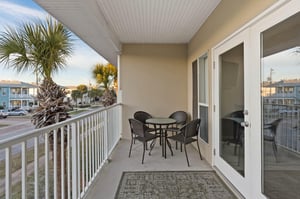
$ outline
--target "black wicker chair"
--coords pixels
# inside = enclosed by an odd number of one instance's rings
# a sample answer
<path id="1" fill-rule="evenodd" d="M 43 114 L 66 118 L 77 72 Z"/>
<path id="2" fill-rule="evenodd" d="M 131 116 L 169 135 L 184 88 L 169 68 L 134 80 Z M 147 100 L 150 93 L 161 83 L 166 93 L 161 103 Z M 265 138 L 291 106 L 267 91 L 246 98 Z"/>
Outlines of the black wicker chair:
<path id="1" fill-rule="evenodd" d="M 174 112 L 168 117 L 176 120 L 176 124 L 171 126 L 172 127 L 167 128 L 167 131 L 173 132 L 173 136 L 175 132 L 175 134 L 177 134 L 179 130 L 182 126 L 186 124 L 188 117 L 187 113 L 183 111 L 178 111 Z M 177 148 L 177 141 L 176 143 L 176 150 Z M 181 146 L 181 151 L 182 149 L 182 144 Z"/>
<path id="2" fill-rule="evenodd" d="M 146 147 L 147 142 L 153 140 L 150 145 L 150 153 L 154 145 L 154 142 L 152 142 L 156 139 L 157 135 L 155 134 L 149 133 L 149 131 L 150 129 L 144 124 L 140 121 L 135 119 L 130 118 L 129 121 L 131 132 L 131 141 L 129 153 L 129 158 L 131 155 L 132 145 L 134 140 L 137 140 L 143 143 L 143 148 L 142 165 L 144 162 L 144 158 Z"/>
<path id="3" fill-rule="evenodd" d="M 276 161 L 277 161 L 277 150 L 276 137 L 277 131 L 279 124 L 282 120 L 282 118 L 280 118 L 275 120 L 270 123 L 266 124 L 264 124 L 264 130 L 269 130 L 269 134 L 265 132 L 264 133 L 264 141 L 267 141 L 272 143 L 273 151 Z"/>
<path id="4" fill-rule="evenodd" d="M 168 137 L 168 139 L 170 139 L 174 140 L 183 144 L 184 146 L 185 153 L 188 166 L 190 166 L 188 157 L 186 149 L 186 145 L 196 141 L 197 143 L 198 150 L 200 157 L 201 161 L 202 160 L 202 156 L 201 154 L 199 145 L 198 140 L 198 136 L 201 119 L 195 119 L 185 125 L 179 129 L 179 133 L 175 135 Z"/>

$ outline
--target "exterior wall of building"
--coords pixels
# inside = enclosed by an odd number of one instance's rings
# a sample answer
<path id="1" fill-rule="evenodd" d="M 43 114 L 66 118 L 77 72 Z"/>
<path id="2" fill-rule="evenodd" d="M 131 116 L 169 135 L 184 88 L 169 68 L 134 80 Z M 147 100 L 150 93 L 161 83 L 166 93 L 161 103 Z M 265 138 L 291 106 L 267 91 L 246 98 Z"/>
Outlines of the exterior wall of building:
<path id="1" fill-rule="evenodd" d="M 173 111 L 180 110 L 187 111 L 187 70 L 186 66 L 187 54 L 187 45 L 181 44 L 168 45 L 160 44 L 124 44 L 123 47 L 122 54 L 120 57 L 120 83 L 119 87 L 120 91 L 119 96 L 123 105 L 123 137 L 128 138 L 130 137 L 130 131 L 128 122 L 128 118 L 132 118 L 135 111 L 140 110 L 146 111 L 155 116 L 164 116 L 168 117 Z"/>
<path id="2" fill-rule="evenodd" d="M 192 110 L 192 62 L 198 58 L 205 53 L 209 54 L 208 55 L 209 75 L 209 87 L 212 88 L 212 58 L 211 49 L 223 40 L 228 36 L 233 33 L 259 14 L 276 2 L 276 0 L 255 1 L 249 0 L 240 1 L 232 0 L 222 0 L 190 42 L 188 46 L 188 62 L 187 60 L 188 70 L 187 74 L 188 76 L 188 111 L 191 112 Z M 212 162 L 212 135 L 211 128 L 212 130 L 213 121 L 211 121 L 211 117 L 212 113 L 210 108 L 209 117 L 209 143 L 201 143 L 201 151 L 208 162 Z M 209 89 L 209 101 L 210 107 L 212 104 L 212 89 Z"/>
<path id="3" fill-rule="evenodd" d="M 30 90 L 36 90 L 33 85 L 23 82 L 19 81 L 1 80 L 0 83 L 0 105 L 4 105 L 5 103 L 5 109 L 7 110 L 15 108 L 20 108 L 24 109 L 29 110 L 34 103 L 34 97 L 30 92 Z"/>
<path id="4" fill-rule="evenodd" d="M 9 88 L 3 87 L 1 87 L 0 92 L 0 105 L 4 107 L 4 109 L 7 109 L 9 105 Z"/>

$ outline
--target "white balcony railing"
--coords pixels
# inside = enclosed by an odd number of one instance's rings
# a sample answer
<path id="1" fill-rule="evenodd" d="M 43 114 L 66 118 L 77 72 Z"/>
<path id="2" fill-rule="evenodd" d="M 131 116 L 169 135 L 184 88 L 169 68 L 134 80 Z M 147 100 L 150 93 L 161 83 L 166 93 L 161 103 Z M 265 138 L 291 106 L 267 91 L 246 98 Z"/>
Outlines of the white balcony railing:
<path id="1" fill-rule="evenodd" d="M 43 128 L 34 130 L 25 134 L 0 141 L 0 152 L 1 157 L 0 162 L 0 198 L 20 198 L 24 199 L 31 198 L 55 198 L 70 198 L 75 199 L 84 197 L 93 181 L 120 139 L 121 105 L 117 104 L 107 108 L 100 109 L 60 123 Z"/>

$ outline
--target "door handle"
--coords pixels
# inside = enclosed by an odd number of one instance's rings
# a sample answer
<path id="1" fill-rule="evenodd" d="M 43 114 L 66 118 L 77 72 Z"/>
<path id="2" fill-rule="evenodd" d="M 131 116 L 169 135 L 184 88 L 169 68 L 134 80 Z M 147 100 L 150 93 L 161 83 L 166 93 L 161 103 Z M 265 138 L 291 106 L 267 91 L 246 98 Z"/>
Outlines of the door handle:
<path id="1" fill-rule="evenodd" d="M 248 127 L 249 126 L 249 122 L 247 121 L 243 121 L 245 122 L 242 122 L 239 124 L 243 127 Z"/>

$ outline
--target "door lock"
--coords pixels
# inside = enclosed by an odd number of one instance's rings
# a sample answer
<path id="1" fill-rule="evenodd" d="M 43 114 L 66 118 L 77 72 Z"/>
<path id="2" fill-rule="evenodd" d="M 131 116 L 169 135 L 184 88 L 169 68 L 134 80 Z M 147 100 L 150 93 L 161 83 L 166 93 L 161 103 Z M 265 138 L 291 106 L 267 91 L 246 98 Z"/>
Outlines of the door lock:
<path id="1" fill-rule="evenodd" d="M 249 122 L 245 121 L 243 122 L 242 122 L 239 124 L 243 127 L 248 127 L 249 126 Z"/>

